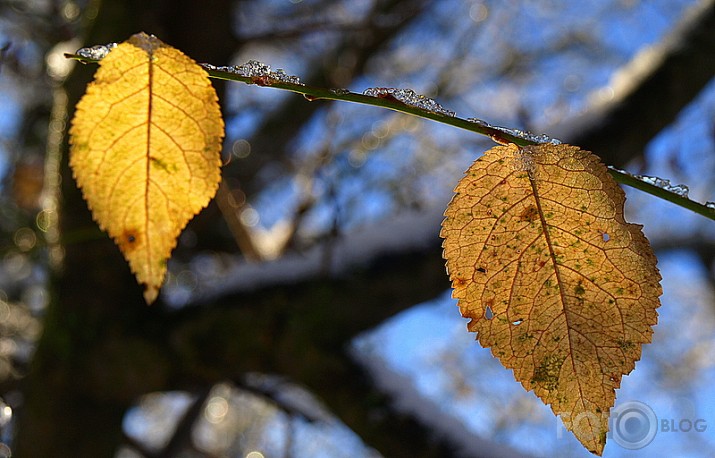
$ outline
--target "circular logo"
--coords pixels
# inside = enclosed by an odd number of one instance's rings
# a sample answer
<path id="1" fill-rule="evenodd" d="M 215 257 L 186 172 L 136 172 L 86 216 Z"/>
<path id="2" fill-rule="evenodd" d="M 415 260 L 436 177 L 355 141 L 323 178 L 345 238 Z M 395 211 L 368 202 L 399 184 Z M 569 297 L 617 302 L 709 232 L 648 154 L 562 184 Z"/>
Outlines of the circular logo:
<path id="1" fill-rule="evenodd" d="M 622 448 L 633 450 L 640 449 L 648 445 L 654 438 L 657 432 L 657 418 L 651 407 L 641 402 L 635 401 L 630 401 L 622 404 L 611 411 L 611 429 L 613 438 Z"/>

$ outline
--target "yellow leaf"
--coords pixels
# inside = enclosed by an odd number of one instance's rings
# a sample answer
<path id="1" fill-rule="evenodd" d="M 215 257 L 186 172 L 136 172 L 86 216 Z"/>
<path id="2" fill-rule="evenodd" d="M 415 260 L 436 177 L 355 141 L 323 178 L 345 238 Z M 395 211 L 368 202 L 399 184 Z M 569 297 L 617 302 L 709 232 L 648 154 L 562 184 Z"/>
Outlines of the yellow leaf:
<path id="1" fill-rule="evenodd" d="M 71 138 L 70 166 L 96 221 L 115 240 L 140 284 L 145 285 L 144 299 L 150 304 L 155 300 L 166 273 L 166 265 L 180 232 L 192 217 L 205 207 L 216 192 L 220 178 L 220 149 L 223 136 L 223 123 L 215 92 L 205 71 L 188 57 L 154 37 L 140 32 L 115 48 L 102 60 L 93 81 L 78 105 L 70 132 Z"/>
<path id="2" fill-rule="evenodd" d="M 631 371 L 640 357 L 642 344 L 650 342 L 662 291 L 655 257 L 639 225 L 629 224 L 623 219 L 624 194 L 595 155 L 568 145 L 544 145 L 524 147 L 496 146 L 477 159 L 455 189 L 456 194 L 446 210 L 441 234 L 448 271 L 462 315 L 471 319 L 467 327 L 508 368 L 513 369 L 515 378 L 552 408 L 588 450 L 601 455 L 608 430 L 608 414 L 623 375 Z"/>

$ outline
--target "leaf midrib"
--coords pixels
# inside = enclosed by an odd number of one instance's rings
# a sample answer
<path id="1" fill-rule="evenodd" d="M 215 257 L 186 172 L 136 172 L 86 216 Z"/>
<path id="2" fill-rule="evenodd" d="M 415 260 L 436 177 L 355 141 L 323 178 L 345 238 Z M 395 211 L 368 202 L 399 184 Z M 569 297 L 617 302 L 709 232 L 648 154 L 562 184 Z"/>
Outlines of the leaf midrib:
<path id="1" fill-rule="evenodd" d="M 577 375 L 575 364 L 574 350 L 574 346 L 572 338 L 572 328 L 569 320 L 568 303 L 564 289 L 564 283 L 562 279 L 556 255 L 554 251 L 550 233 L 548 229 L 549 225 L 546 220 L 541 204 L 541 198 L 539 192 L 536 178 L 534 175 L 534 168 L 527 169 L 528 178 L 531 186 L 544 237 L 549 253 L 550 258 L 553 265 L 560 298 L 563 305 L 564 314 L 566 322 L 566 331 L 568 335 L 570 361 L 575 379 L 579 388 L 579 401 L 585 409 L 583 401 L 584 397 L 580 379 Z M 598 426 L 590 425 L 592 429 L 596 430 Z M 524 154 L 531 154 L 529 151 Z M 590 424 L 590 417 L 588 420 Z"/>
<path id="2" fill-rule="evenodd" d="M 144 214 L 144 234 L 147 262 L 148 278 L 154 278 L 151 245 L 151 239 L 149 229 L 150 198 L 149 197 L 151 162 L 151 142 L 152 138 L 151 133 L 153 123 L 152 119 L 153 109 L 153 77 L 154 79 L 153 47 L 146 50 L 148 61 L 148 80 L 147 87 L 148 93 L 147 116 L 147 136 L 145 156 L 146 170 L 145 169 Z"/>

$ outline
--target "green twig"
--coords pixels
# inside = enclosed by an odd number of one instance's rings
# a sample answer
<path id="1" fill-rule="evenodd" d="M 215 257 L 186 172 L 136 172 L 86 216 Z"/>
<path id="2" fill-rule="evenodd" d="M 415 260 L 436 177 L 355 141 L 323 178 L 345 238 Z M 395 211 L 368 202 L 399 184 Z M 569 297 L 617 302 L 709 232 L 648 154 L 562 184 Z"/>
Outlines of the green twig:
<path id="1" fill-rule="evenodd" d="M 490 137 L 495 141 L 502 144 L 513 143 L 522 146 L 541 143 L 536 136 L 515 130 L 490 125 L 482 121 L 469 120 L 423 109 L 418 107 L 406 104 L 393 97 L 377 97 L 360 94 L 341 89 L 329 89 L 283 81 L 271 76 L 242 76 L 236 73 L 213 68 L 209 65 L 204 65 L 205 71 L 213 78 L 271 87 L 301 94 L 309 101 L 324 100 L 337 100 L 384 108 L 430 120 Z M 626 172 L 609 168 L 609 173 L 619 183 L 632 187 L 680 206 L 715 221 L 715 209 L 668 190 L 642 180 Z M 96 63 L 96 60 L 73 54 L 65 54 L 65 57 L 78 60 L 83 63 Z"/>
<path id="2" fill-rule="evenodd" d="M 668 201 L 683 208 L 687 209 L 712 220 L 715 220 L 715 209 L 702 203 L 697 202 L 671 191 L 647 182 L 629 173 L 609 167 L 609 172 L 614 179 L 619 183 L 635 188 L 652 195 Z"/>

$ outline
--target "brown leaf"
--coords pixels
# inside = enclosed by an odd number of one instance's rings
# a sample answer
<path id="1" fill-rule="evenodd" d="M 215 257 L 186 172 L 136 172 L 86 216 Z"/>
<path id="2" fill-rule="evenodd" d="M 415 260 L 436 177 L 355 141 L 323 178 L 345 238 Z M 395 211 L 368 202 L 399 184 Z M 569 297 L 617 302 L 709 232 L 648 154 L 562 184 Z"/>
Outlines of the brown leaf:
<path id="1" fill-rule="evenodd" d="M 152 36 L 140 32 L 115 48 L 101 61 L 94 81 L 78 104 L 71 130 L 71 166 L 95 219 L 113 238 L 128 261 L 139 282 L 145 285 L 145 298 L 148 304 L 154 301 L 165 276 L 167 261 L 181 231 L 192 217 L 206 206 L 215 193 L 220 179 L 220 149 L 223 136 L 223 123 L 215 92 L 205 71 L 190 58 Z"/>
<path id="2" fill-rule="evenodd" d="M 623 375 L 631 371 L 640 357 L 642 344 L 650 342 L 662 291 L 655 257 L 639 225 L 626 223 L 623 216 L 624 194 L 595 155 L 569 145 L 546 145 L 519 147 L 513 145 L 493 147 L 474 163 L 455 189 L 456 194 L 446 210 L 441 234 L 448 271 L 462 315 L 471 319 L 467 327 L 508 368 L 513 369 L 514 377 L 551 407 L 588 450 L 601 455 L 608 431 L 608 414 Z"/>

